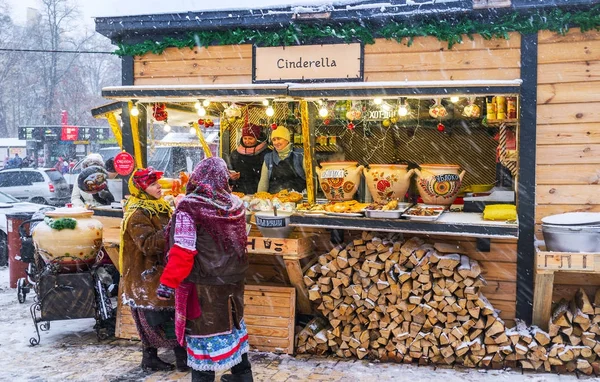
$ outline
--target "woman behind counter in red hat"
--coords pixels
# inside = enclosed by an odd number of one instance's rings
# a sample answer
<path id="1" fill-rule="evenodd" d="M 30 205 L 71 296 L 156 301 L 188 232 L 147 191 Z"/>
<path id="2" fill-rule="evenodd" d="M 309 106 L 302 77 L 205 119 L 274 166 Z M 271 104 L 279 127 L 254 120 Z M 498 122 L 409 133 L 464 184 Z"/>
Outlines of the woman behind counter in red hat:
<path id="1" fill-rule="evenodd" d="M 253 194 L 257 191 L 261 170 L 265 155 L 271 151 L 267 147 L 266 137 L 261 126 L 253 124 L 249 124 L 242 129 L 242 138 L 237 148 L 230 156 L 230 161 L 233 172 L 231 174 L 232 191 L 247 194 Z"/>

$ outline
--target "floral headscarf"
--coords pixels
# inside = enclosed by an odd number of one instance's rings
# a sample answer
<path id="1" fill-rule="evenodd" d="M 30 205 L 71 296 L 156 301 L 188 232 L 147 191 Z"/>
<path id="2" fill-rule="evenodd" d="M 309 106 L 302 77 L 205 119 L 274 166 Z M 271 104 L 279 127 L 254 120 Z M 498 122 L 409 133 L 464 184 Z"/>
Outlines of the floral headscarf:
<path id="1" fill-rule="evenodd" d="M 225 161 L 217 157 L 211 157 L 201 161 L 191 175 L 187 185 L 187 195 L 178 204 L 176 213 L 180 211 L 187 213 L 194 221 L 197 226 L 209 233 L 216 244 L 226 252 L 233 251 L 240 257 L 246 256 L 247 239 L 245 217 L 245 210 L 242 200 L 233 194 L 228 183 L 229 173 Z"/>

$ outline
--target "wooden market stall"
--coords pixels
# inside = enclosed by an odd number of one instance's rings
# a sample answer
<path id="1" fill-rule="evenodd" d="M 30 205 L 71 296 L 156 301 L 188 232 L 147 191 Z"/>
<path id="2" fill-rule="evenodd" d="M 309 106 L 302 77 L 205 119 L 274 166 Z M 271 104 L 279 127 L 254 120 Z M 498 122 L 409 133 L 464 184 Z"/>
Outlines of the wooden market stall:
<path id="1" fill-rule="evenodd" d="M 216 11 L 197 14 L 218 21 L 205 25 L 181 14 L 167 16 L 178 21 L 176 27 L 161 17 L 134 16 L 96 19 L 98 31 L 118 43 L 123 57 L 123 85 L 103 89 L 103 96 L 126 103 L 133 100 L 149 109 L 135 120 L 141 127 L 148 122 L 153 104 L 192 106 L 197 101 L 210 100 L 209 114 L 220 117 L 221 155 L 226 158 L 235 147 L 240 129 L 248 121 L 266 126 L 284 123 L 291 128 L 305 154 L 308 204 L 323 197 L 313 170 L 319 162 L 338 158 L 363 164 L 408 163 L 454 163 L 467 170 L 463 186 L 500 183 L 499 172 L 504 170 L 513 180 L 517 220 L 493 222 L 482 220 L 480 212 L 448 211 L 436 222 L 295 214 L 290 218 L 297 235 L 280 244 L 284 248 L 295 246 L 306 250 L 275 253 L 264 245 L 255 252 L 254 273 L 257 284 L 277 283 L 295 286 L 297 312 L 319 313 L 329 319 L 320 333 L 302 333 L 299 339 L 305 352 L 310 339 L 322 346 L 309 347 L 342 355 L 409 361 L 414 359 L 479 366 L 504 365 L 519 361 L 521 366 L 534 369 L 566 366 L 571 360 L 554 363 L 546 355 L 546 335 L 533 334 L 537 342 L 527 350 L 486 351 L 470 343 L 480 336 L 489 348 L 532 343 L 520 327 L 511 332 L 517 318 L 546 328 L 552 300 L 571 299 L 580 285 L 591 295 L 600 283 L 592 277 L 574 273 L 535 273 L 543 256 L 556 256 L 536 247 L 536 239 L 541 240 L 541 217 L 568 211 L 600 211 L 597 189 L 598 178 L 596 148 L 600 126 L 593 68 L 599 62 L 600 34 L 575 28 L 562 35 L 545 30 L 574 21 L 527 8 L 523 1 L 514 1 L 512 10 L 475 11 L 461 1 L 455 8 L 438 5 L 437 13 L 452 18 L 478 14 L 486 21 L 460 41 L 452 33 L 428 35 L 410 23 L 414 35 L 390 34 L 380 25 L 392 21 L 399 25 L 417 9 L 408 4 L 390 6 L 388 15 L 364 6 L 300 12 L 285 7 L 259 20 L 246 11 L 235 11 L 236 18 Z M 345 334 L 344 313 L 327 307 L 322 294 L 342 290 L 339 284 L 323 289 L 320 285 L 343 279 L 327 267 L 338 264 L 339 246 L 357 255 L 360 270 L 373 278 L 382 274 L 363 266 L 373 254 L 361 247 L 375 244 L 371 230 L 425 239 L 441 257 L 454 251 L 459 258 L 443 275 L 463 282 L 478 279 L 480 273 L 487 283 L 459 287 L 465 304 L 453 310 L 462 318 L 447 323 L 448 334 L 460 324 L 464 331 L 452 333 L 456 341 L 446 347 L 443 356 L 431 348 L 438 339 L 427 338 L 418 350 L 389 346 L 390 331 L 371 324 L 375 321 L 389 319 L 384 311 L 353 322 Z M 267 66 L 269 58 L 295 54 L 295 48 L 306 48 L 323 57 L 339 53 L 347 61 L 337 74 L 305 69 L 310 63 L 289 74 Z M 516 114 L 510 118 L 485 116 L 493 97 L 516 99 Z M 407 103 L 413 111 L 411 119 L 402 120 L 385 113 L 373 114 L 380 97 L 394 109 Z M 368 20 L 367 32 L 352 24 L 356 34 L 341 40 L 326 27 L 350 25 L 353 16 Z M 300 40 L 267 40 L 269 36 L 301 19 Z M 146 146 L 129 128 L 129 106 L 124 106 L 123 144 L 133 154 L 134 143 Z M 535 30 L 518 22 L 499 31 L 492 25 L 511 16 L 536 19 Z M 247 36 L 234 45 L 222 28 L 245 28 Z M 598 11 L 585 1 L 575 1 L 579 7 L 572 9 L 596 20 Z M 429 117 L 427 110 L 441 104 L 451 112 L 447 119 Z M 465 118 L 465 105 L 477 104 L 482 113 Z M 323 103 L 335 117 L 328 122 L 317 114 Z M 366 296 L 343 289 L 344 297 L 362 301 Z M 343 116 L 354 108 L 364 112 L 356 121 Z M 505 146 L 507 130 L 517 144 L 512 151 Z M 142 38 L 157 42 L 153 52 L 140 42 Z M 424 323 L 417 321 L 419 328 L 409 327 L 414 341 Z M 249 239 L 254 244 L 273 240 L 256 235 Z M 273 117 L 265 116 L 264 99 L 274 110 Z M 415 24 L 441 27 L 426 17 Z M 364 201 L 367 194 L 364 180 L 357 197 Z M 401 251 L 401 247 L 390 244 L 381 250 Z M 174 47 L 173 34 L 186 48 Z M 488 322 L 480 324 L 479 308 Z M 463 100 L 462 104 L 449 100 L 451 95 Z M 198 35 L 205 47 L 195 46 Z M 238 114 L 227 113 L 235 105 Z M 421 303 L 414 297 L 410 306 Z M 457 26 L 454 34 L 465 33 Z"/>

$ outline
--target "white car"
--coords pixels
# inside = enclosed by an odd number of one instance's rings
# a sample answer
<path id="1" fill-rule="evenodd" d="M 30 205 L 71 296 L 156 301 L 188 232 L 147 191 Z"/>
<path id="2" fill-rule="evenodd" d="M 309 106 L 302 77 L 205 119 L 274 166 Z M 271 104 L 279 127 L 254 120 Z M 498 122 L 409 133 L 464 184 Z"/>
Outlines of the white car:
<path id="1" fill-rule="evenodd" d="M 42 208 L 47 208 L 47 205 L 38 204 L 26 202 L 20 202 L 15 198 L 0 191 L 0 266 L 5 266 L 8 262 L 8 253 L 7 230 L 7 220 L 6 215 L 9 214 L 21 212 L 36 212 Z M 15 227 L 16 230 L 19 227 Z"/>

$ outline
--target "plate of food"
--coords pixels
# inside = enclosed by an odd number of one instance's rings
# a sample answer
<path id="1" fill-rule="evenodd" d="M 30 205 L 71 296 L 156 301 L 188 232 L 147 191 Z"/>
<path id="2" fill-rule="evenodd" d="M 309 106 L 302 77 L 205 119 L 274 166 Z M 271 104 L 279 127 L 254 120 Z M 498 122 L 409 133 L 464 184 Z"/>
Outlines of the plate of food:
<path id="1" fill-rule="evenodd" d="M 327 214 L 342 214 L 342 216 L 351 216 L 347 214 L 353 214 L 353 216 L 363 216 L 363 213 L 366 207 L 370 205 L 367 203 L 360 203 L 354 200 L 339 202 L 330 203 L 323 206 Z"/>
<path id="2" fill-rule="evenodd" d="M 398 218 L 413 204 L 409 203 L 402 203 L 395 200 L 393 200 L 385 204 L 373 203 L 365 209 L 365 216 L 371 218 Z"/>
<path id="3" fill-rule="evenodd" d="M 296 208 L 296 212 L 301 214 L 308 215 L 324 215 L 325 211 L 324 205 L 323 204 L 319 204 L 299 203 Z"/>
<path id="4" fill-rule="evenodd" d="M 405 211 L 401 216 L 410 220 L 421 221 L 434 221 L 438 219 L 445 210 L 445 206 L 425 205 L 417 205 Z"/>

